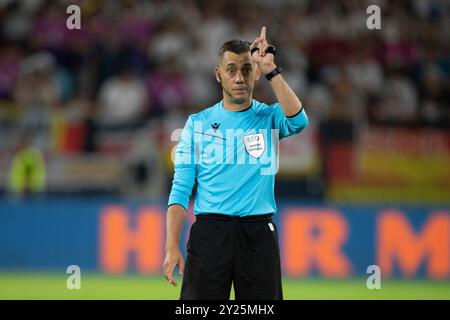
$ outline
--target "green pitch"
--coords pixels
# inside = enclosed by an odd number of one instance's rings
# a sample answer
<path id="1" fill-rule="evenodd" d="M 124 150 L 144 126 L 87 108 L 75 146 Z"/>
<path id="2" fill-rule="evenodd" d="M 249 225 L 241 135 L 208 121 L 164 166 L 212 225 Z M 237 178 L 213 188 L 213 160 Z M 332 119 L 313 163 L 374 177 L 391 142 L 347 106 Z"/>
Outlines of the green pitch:
<path id="1" fill-rule="evenodd" d="M 81 274 L 81 290 L 70 290 L 66 288 L 67 275 L 63 273 L 59 275 L 50 273 L 11 273 L 1 272 L 0 277 L 0 299 L 156 299 L 160 300 L 167 299 L 177 299 L 179 295 L 180 284 L 175 288 L 167 284 L 161 277 L 129 276 L 113 276 L 93 274 Z M 284 278 L 283 283 L 285 299 L 293 300 L 314 299 L 443 299 L 450 300 L 450 281 L 400 280 L 382 280 L 380 291 L 367 289 L 365 279 L 336 280 L 320 279 L 290 279 Z"/>

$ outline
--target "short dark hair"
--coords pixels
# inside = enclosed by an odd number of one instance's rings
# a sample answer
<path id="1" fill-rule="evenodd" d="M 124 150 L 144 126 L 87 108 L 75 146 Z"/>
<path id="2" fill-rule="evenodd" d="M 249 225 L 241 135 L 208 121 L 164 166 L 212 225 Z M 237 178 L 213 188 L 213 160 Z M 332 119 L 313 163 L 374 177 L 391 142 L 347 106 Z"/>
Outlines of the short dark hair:
<path id="1" fill-rule="evenodd" d="M 219 60 L 220 60 L 225 52 L 228 51 L 238 54 L 240 54 L 245 53 L 250 51 L 250 47 L 251 43 L 250 42 L 238 39 L 234 39 L 228 41 L 223 44 L 219 50 L 218 55 Z"/>

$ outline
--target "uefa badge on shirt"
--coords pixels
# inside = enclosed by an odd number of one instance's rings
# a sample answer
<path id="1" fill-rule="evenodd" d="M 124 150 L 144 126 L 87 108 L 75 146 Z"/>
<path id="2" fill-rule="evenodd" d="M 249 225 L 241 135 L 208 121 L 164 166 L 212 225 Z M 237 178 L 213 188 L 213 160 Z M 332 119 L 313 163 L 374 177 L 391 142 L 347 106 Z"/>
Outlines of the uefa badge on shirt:
<path id="1" fill-rule="evenodd" d="M 262 133 L 258 133 L 254 134 L 244 135 L 243 139 L 244 139 L 245 146 L 246 150 L 251 156 L 255 158 L 259 158 L 263 153 L 265 149 L 265 145 L 264 136 Z"/>

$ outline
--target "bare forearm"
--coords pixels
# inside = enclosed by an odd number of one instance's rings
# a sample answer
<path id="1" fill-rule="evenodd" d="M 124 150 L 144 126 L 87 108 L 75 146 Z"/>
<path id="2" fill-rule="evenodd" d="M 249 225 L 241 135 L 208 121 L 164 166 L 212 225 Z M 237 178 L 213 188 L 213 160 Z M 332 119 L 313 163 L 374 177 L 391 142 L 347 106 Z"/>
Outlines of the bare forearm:
<path id="1" fill-rule="evenodd" d="M 178 247 L 179 245 L 180 236 L 185 217 L 185 209 L 180 205 L 173 204 L 169 207 L 167 212 L 166 235 L 166 250 L 173 247 Z"/>
<path id="2" fill-rule="evenodd" d="M 295 115 L 301 111 L 302 106 L 300 101 L 296 95 L 283 78 L 281 74 L 277 74 L 271 78 L 270 83 L 273 89 L 285 115 L 288 117 Z M 253 60 L 257 65 L 263 75 L 270 73 L 276 68 L 276 64 L 274 60 L 274 52 L 269 52 L 268 50 L 270 46 L 267 42 L 266 35 L 266 27 L 263 25 L 260 36 L 256 38 L 250 46 L 250 50 Z"/>
<path id="3" fill-rule="evenodd" d="M 284 79 L 282 75 L 278 74 L 271 79 L 270 83 L 274 91 L 278 101 L 280 104 L 284 113 L 286 117 L 292 116 L 301 111 L 302 105 L 299 99 Z"/>
<path id="4" fill-rule="evenodd" d="M 179 243 L 181 231 L 184 222 L 185 216 L 185 211 L 184 207 L 180 205 L 175 204 L 170 206 L 167 211 L 167 224 L 166 251 L 166 255 L 164 261 L 162 270 L 168 282 L 175 286 L 177 285 L 177 282 L 173 275 L 174 268 L 178 265 L 179 270 L 179 274 L 182 275 L 184 271 L 184 260 L 179 249 Z"/>

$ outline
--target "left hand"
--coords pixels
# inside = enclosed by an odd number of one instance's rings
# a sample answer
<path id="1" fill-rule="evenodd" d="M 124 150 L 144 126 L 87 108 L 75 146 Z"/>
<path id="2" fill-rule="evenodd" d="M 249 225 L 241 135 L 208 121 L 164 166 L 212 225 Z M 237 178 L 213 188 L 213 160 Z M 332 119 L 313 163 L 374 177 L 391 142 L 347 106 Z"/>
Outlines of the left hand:
<path id="1" fill-rule="evenodd" d="M 256 47 L 260 49 L 256 51 L 252 54 L 252 59 L 257 65 L 261 72 L 265 74 L 271 72 L 276 66 L 274 62 L 274 55 L 271 53 L 267 53 L 265 52 L 269 46 L 267 42 L 266 35 L 266 28 L 264 25 L 261 30 L 260 36 L 256 38 L 251 45 L 250 48 L 251 49 Z"/>

